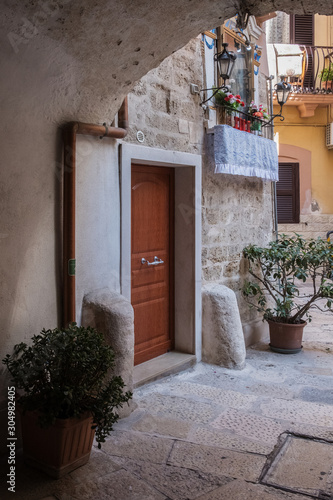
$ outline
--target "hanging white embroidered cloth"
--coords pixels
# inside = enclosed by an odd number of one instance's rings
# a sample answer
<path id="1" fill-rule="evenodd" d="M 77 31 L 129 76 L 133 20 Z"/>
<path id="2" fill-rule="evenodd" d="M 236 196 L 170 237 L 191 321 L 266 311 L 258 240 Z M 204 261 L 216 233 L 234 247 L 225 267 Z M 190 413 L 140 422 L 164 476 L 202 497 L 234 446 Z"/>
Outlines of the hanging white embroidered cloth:
<path id="1" fill-rule="evenodd" d="M 253 134 L 238 130 L 227 125 L 216 125 L 214 128 L 214 149 L 215 173 L 223 173 L 253 177 L 258 177 L 265 180 L 278 181 L 278 159 L 277 146 L 274 141 L 253 135 Z"/>

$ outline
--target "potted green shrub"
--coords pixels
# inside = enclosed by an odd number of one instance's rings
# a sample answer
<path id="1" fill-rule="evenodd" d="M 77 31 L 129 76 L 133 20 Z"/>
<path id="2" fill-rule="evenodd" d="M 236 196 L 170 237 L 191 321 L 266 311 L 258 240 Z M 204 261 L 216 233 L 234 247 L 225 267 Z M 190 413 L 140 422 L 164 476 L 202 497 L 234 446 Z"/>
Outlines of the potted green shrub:
<path id="1" fill-rule="evenodd" d="M 103 335 L 92 328 L 83 328 L 73 323 L 66 329 L 42 330 L 41 334 L 33 336 L 31 346 L 25 343 L 15 344 L 13 354 L 8 354 L 3 360 L 11 376 L 13 386 L 22 393 L 18 396 L 18 405 L 21 415 L 23 447 L 25 461 L 43 470 L 53 477 L 60 477 L 88 461 L 95 433 L 99 448 L 112 430 L 113 424 L 120 418 L 115 410 L 131 399 L 132 393 L 123 391 L 124 383 L 121 377 L 113 375 L 114 355 L 113 349 L 104 342 Z"/>
<path id="2" fill-rule="evenodd" d="M 330 88 L 332 86 L 333 74 L 333 65 L 332 67 L 326 68 L 325 68 L 319 73 L 319 77 L 322 82 L 325 82 L 325 86 L 326 88 Z"/>
<path id="3" fill-rule="evenodd" d="M 235 112 L 240 111 L 244 108 L 245 104 L 242 100 L 240 95 L 233 95 L 231 92 L 222 90 L 215 87 L 213 87 L 213 98 L 219 119 L 220 124 L 226 124 L 231 125 L 232 122 L 231 117 Z"/>
<path id="4" fill-rule="evenodd" d="M 249 264 L 249 273 L 255 280 L 246 281 L 243 288 L 243 294 L 249 304 L 257 310 L 269 324 L 270 336 L 270 346 L 273 351 L 288 353 L 295 353 L 301 351 L 303 329 L 306 324 L 306 320 L 311 321 L 310 310 L 315 307 L 332 312 L 333 290 L 332 274 L 333 264 L 333 248 L 327 241 L 320 238 L 306 240 L 297 234 L 291 237 L 282 234 L 277 241 L 270 242 L 268 246 L 263 248 L 253 245 L 247 246 L 243 251 L 243 255 Z M 300 295 L 300 285 L 306 282 L 309 293 Z M 322 299 L 322 303 L 317 303 Z"/>

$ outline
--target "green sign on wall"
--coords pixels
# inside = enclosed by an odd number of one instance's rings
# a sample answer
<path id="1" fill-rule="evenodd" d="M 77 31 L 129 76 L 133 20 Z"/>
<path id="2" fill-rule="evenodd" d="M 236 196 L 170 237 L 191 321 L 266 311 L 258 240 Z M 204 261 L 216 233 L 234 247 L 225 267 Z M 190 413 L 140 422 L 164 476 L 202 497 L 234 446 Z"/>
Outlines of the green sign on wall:
<path id="1" fill-rule="evenodd" d="M 77 259 L 69 259 L 68 262 L 68 275 L 71 276 L 75 276 L 76 260 Z"/>

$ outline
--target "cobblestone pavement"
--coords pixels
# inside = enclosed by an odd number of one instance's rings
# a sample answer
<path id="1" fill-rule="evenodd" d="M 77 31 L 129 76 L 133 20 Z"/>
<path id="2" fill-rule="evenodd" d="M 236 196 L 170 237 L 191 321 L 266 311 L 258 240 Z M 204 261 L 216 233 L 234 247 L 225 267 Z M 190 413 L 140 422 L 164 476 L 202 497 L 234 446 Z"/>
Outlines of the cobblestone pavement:
<path id="1" fill-rule="evenodd" d="M 2 499 L 12 498 L 26 500 L 97 500 L 111 499 L 120 500 L 183 500 L 187 499 L 210 500 L 306 500 L 310 498 L 333 499 L 333 339 L 332 316 L 315 311 L 313 322 L 306 327 L 302 353 L 286 355 L 271 352 L 265 342 L 248 348 L 245 370 L 235 371 L 200 363 L 187 371 L 147 385 L 136 390 L 134 396 L 137 407 L 131 415 L 117 424 L 112 435 L 100 450 L 94 447 L 89 463 L 60 480 L 54 480 L 24 465 L 20 456 L 17 471 L 16 494 L 6 493 L 0 495 Z"/>

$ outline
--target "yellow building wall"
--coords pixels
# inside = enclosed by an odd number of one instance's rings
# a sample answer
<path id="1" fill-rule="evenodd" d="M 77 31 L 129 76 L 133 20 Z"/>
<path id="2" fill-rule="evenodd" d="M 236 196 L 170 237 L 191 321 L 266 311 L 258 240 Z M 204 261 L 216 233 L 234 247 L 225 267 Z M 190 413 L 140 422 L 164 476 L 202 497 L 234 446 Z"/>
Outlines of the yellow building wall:
<path id="1" fill-rule="evenodd" d="M 333 46 L 333 20 L 332 16 L 319 15 L 315 15 L 315 28 L 314 30 L 315 38 L 314 42 L 315 46 Z"/>
<path id="2" fill-rule="evenodd" d="M 311 151 L 311 197 L 318 202 L 319 208 L 319 213 L 326 214 L 333 214 L 333 150 L 329 150 L 326 146 L 326 124 L 330 121 L 329 108 L 317 108 L 314 117 L 306 118 L 300 118 L 298 111 L 296 106 L 284 106 L 283 113 L 285 120 L 282 124 L 277 118 L 274 122 L 275 132 L 279 132 L 279 143 L 300 147 Z M 278 113 L 278 107 L 274 107 L 274 113 Z M 300 172 L 302 167 L 300 164 Z"/>

